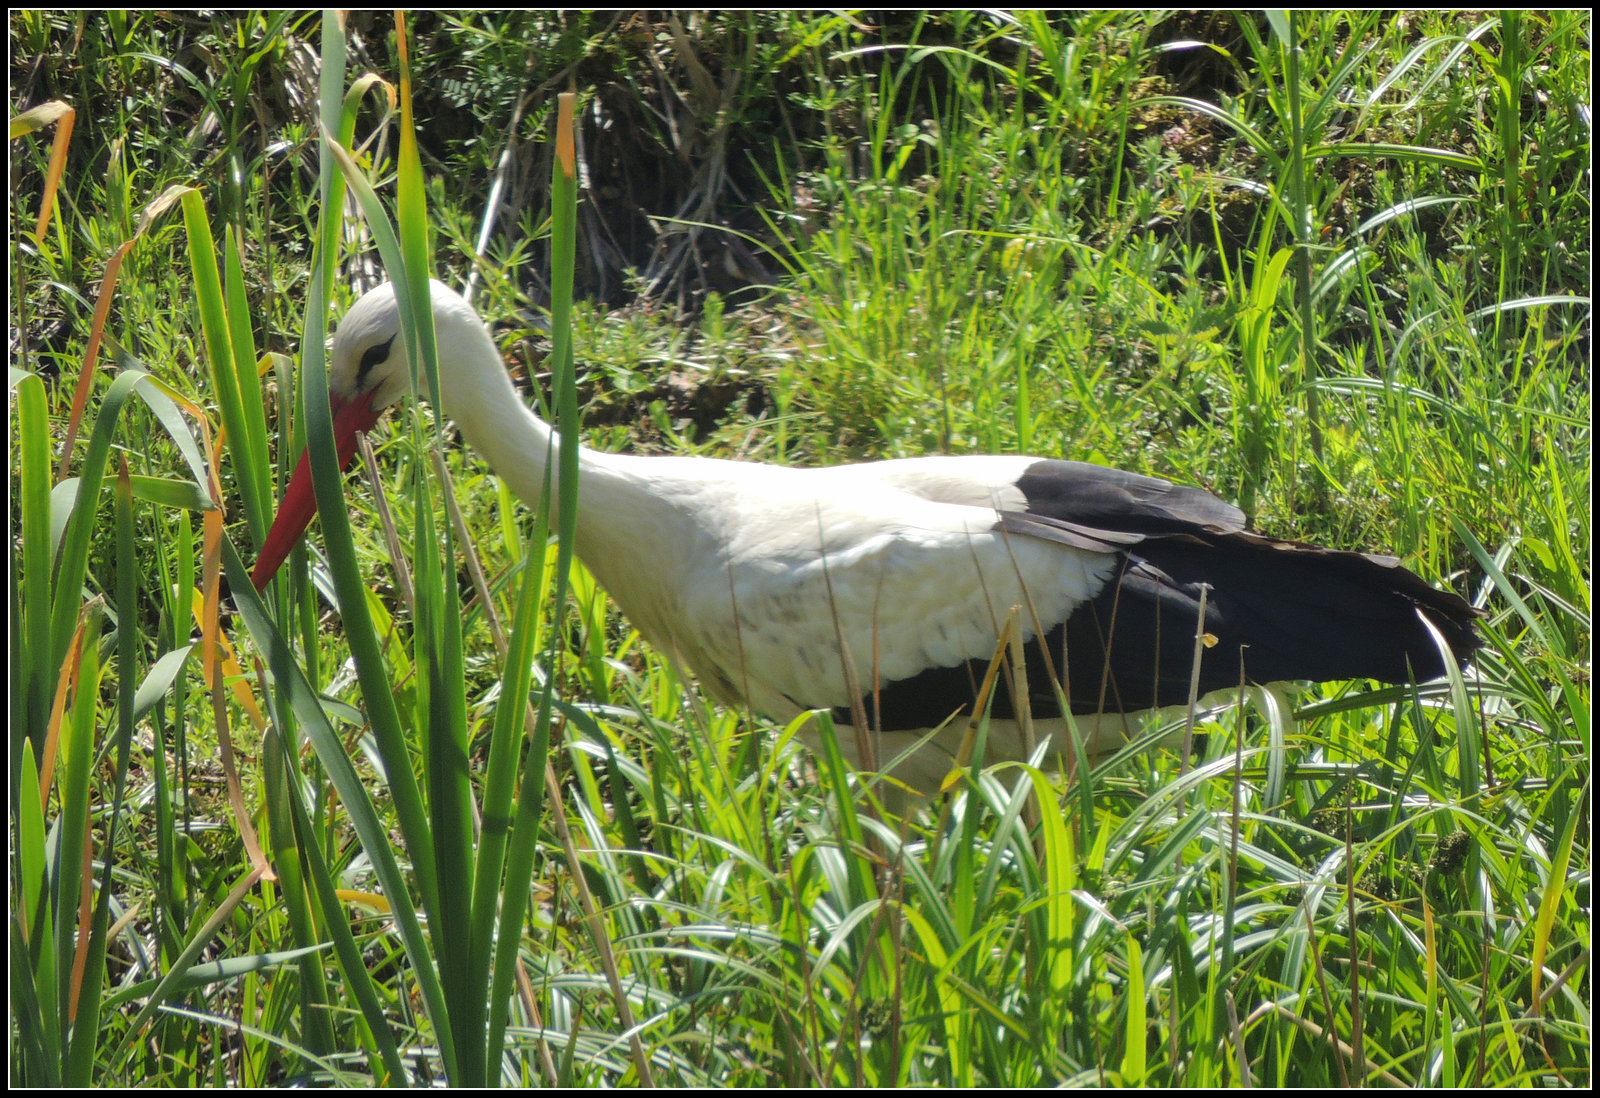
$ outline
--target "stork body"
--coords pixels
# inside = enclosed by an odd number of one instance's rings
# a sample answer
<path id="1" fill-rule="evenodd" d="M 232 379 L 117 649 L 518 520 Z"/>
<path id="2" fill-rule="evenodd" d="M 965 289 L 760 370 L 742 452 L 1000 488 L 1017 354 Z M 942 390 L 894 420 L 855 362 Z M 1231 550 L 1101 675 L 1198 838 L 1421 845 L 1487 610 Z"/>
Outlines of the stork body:
<path id="1" fill-rule="evenodd" d="M 1009 456 L 933 457 L 808 469 L 698 458 L 625 456 L 581 448 L 576 551 L 640 633 L 720 700 L 785 720 L 809 709 L 829 709 L 843 726 L 865 715 L 884 763 L 935 728 L 942 730 L 894 771 L 912 788 L 931 793 L 948 771 L 1004 624 L 1013 613 L 1025 647 L 1028 708 L 1036 734 L 1068 746 L 1057 681 L 1091 751 L 1113 750 L 1136 725 L 1127 715 L 1187 700 L 1202 585 L 1208 585 L 1200 691 L 1286 680 L 1424 680 L 1444 674 L 1446 657 L 1423 619 L 1437 630 L 1454 662 L 1476 649 L 1475 610 L 1453 593 L 1436 591 L 1392 558 L 1306 546 L 1247 533 L 1242 512 L 1198 489 L 1084 463 Z M 555 449 L 554 431 L 520 401 L 486 327 L 462 297 L 435 281 L 433 297 L 443 411 L 522 500 L 537 505 Z M 355 438 L 410 387 L 393 288 L 385 284 L 355 303 L 335 337 L 330 378 L 342 459 Z M 303 461 L 253 575 L 263 587 L 310 521 L 309 480 Z M 1016 702 L 1001 685 L 992 692 L 990 758 L 1024 755 Z M 841 747 L 857 765 L 856 737 L 841 729 Z"/>

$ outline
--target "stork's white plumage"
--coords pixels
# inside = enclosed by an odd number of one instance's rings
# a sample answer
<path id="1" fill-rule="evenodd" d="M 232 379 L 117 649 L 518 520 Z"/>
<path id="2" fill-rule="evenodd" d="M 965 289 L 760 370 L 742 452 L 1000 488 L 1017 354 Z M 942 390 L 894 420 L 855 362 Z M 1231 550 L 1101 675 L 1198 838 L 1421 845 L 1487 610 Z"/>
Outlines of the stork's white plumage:
<path id="1" fill-rule="evenodd" d="M 580 458 L 576 551 L 643 636 L 718 697 L 784 721 L 807 709 L 829 709 L 844 726 L 864 712 L 885 762 L 941 724 L 943 730 L 894 772 L 915 789 L 933 791 L 947 772 L 971 710 L 1003 624 L 1016 606 L 1025 648 L 1029 706 L 1036 734 L 1067 739 L 1055 684 L 1058 680 L 1091 751 L 1114 749 L 1130 727 L 1124 715 L 1187 700 L 1201 585 L 1208 585 L 1201 693 L 1250 682 L 1371 678 L 1394 683 L 1442 676 L 1446 658 L 1423 621 L 1432 622 L 1458 663 L 1478 647 L 1474 608 L 1453 593 L 1437 591 L 1390 558 L 1289 543 L 1246 533 L 1243 513 L 1203 491 L 1099 466 L 1023 456 L 934 457 L 807 469 L 699 458 L 624 456 L 582 448 Z M 521 499 L 537 505 L 554 448 L 553 430 L 520 401 L 487 328 L 464 298 L 435 281 L 433 299 L 443 411 Z M 354 437 L 408 390 L 410 377 L 393 289 L 387 284 L 364 295 L 348 312 L 334 340 L 329 380 L 342 462 L 354 451 Z M 262 588 L 307 527 L 314 509 L 304 458 L 252 575 Z M 1022 756 L 1016 705 L 1003 686 L 992 694 L 990 759 Z M 855 737 L 842 730 L 840 743 L 855 763 Z"/>

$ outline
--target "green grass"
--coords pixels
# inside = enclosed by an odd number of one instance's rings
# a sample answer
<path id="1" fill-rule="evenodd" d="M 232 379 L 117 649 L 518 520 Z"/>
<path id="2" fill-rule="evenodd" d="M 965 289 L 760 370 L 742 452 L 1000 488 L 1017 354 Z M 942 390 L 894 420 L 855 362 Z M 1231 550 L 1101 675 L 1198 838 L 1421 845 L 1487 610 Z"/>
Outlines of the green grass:
<path id="1" fill-rule="evenodd" d="M 316 16 L 13 12 L 12 114 L 57 100 L 75 109 L 50 224 L 35 238 L 59 118 L 11 139 L 11 1082 L 37 1086 L 426 1082 L 609 1085 L 1289 1085 L 1585 1086 L 1590 1082 L 1590 62 L 1587 12 L 997 15 L 577 15 L 419 16 L 410 30 L 417 145 L 377 85 L 340 100 L 367 67 L 400 86 L 391 17 L 356 16 L 357 53 Z M 905 822 L 869 812 L 859 786 L 764 720 L 711 707 L 648 648 L 473 454 L 448 443 L 426 405 L 374 431 L 375 478 L 349 489 L 349 531 L 313 531 L 338 567 L 253 601 L 238 583 L 306 431 L 285 415 L 356 270 L 376 274 L 372 234 L 344 236 L 322 193 L 316 103 L 398 225 L 385 264 L 468 275 L 529 400 L 557 408 L 567 335 L 591 445 L 805 464 L 929 453 L 1021 452 L 1094 460 L 1201 485 L 1242 505 L 1266 533 L 1394 554 L 1486 608 L 1485 646 L 1464 681 L 1422 691 L 1331 685 L 1298 696 L 1295 721 L 1266 703 L 1210 714 L 1197 756 L 1133 750 L 1074 780 L 1012 765 L 975 773 L 942 804 Z M 575 224 L 552 232 L 555 93 L 576 85 L 582 166 Z M 412 562 L 406 583 L 391 563 L 390 531 Z M 213 629 L 235 661 L 208 672 Z M 571 284 L 554 245 L 577 238 Z M 480 255 L 487 195 L 503 194 Z"/>

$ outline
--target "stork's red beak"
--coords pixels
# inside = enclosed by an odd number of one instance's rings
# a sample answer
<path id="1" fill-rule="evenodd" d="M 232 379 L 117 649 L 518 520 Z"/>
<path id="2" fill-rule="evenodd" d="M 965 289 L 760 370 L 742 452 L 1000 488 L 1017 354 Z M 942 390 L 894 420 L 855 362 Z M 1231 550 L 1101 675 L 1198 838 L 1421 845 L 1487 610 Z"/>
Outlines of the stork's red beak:
<path id="1" fill-rule="evenodd" d="M 302 453 L 269 533 L 250 577 L 258 592 L 272 579 L 290 552 L 303 536 L 317 508 L 312 483 L 308 451 Z M 371 408 L 374 391 L 350 400 L 330 393 L 330 402 L 334 420 L 334 430 L 340 470 L 348 465 L 355 452 L 357 433 L 369 430 L 379 419 L 382 411 Z"/>

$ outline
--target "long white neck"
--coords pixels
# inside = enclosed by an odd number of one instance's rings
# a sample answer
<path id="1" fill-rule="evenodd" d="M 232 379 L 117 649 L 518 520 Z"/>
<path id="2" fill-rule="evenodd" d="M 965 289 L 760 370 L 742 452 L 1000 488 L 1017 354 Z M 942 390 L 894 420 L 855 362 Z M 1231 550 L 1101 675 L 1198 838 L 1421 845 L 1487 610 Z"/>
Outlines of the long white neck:
<path id="1" fill-rule="evenodd" d="M 556 460 L 558 436 L 554 429 L 528 408 L 505 373 L 498 369 L 495 376 L 485 375 L 485 380 L 498 383 L 483 386 L 487 391 L 474 394 L 470 400 L 452 400 L 452 387 L 446 383 L 445 414 L 456 421 L 467 443 L 483 456 L 517 496 L 532 506 L 537 506 L 543 491 L 547 464 Z M 554 491 L 556 476 L 552 468 L 551 484 Z"/>
<path id="2" fill-rule="evenodd" d="M 443 413 L 458 424 L 467 442 L 485 458 L 516 495 L 531 506 L 537 506 L 543 494 L 546 466 L 556 459 L 558 436 L 551 427 L 528 408 L 513 384 L 489 332 L 465 301 L 442 287 L 435 287 L 434 296 Z"/>
<path id="3" fill-rule="evenodd" d="M 644 636 L 666 650 L 681 649 L 683 609 L 673 600 L 690 586 L 683 581 L 694 570 L 715 567 L 725 539 L 723 525 L 732 519 L 728 503 L 730 488 L 748 466 L 702 459 L 614 455 L 582 447 L 579 451 L 576 552 Z M 543 496 L 547 468 L 558 459 L 558 433 L 529 409 L 511 381 L 490 333 L 467 303 L 445 286 L 433 286 L 443 414 L 455 420 L 465 438 L 526 505 L 538 507 Z M 553 499 L 553 519 L 559 514 L 559 499 Z"/>
<path id="4" fill-rule="evenodd" d="M 657 642 L 670 640 L 674 610 L 660 601 L 672 584 L 662 582 L 664 571 L 690 566 L 711 547 L 698 545 L 698 532 L 692 517 L 704 486 L 691 467 L 673 459 L 614 455 L 580 446 L 576 550 L 583 561 L 624 608 L 632 621 Z M 548 466 L 553 497 L 556 491 L 559 434 L 523 403 L 487 333 L 476 323 L 469 332 L 451 332 L 449 342 L 441 335 L 441 381 L 444 413 L 457 423 L 466 439 L 526 505 L 537 508 L 543 495 Z M 685 559 L 663 560 L 663 545 L 678 546 L 686 555 Z M 559 498 L 552 498 L 552 524 L 559 513 Z"/>
<path id="5" fill-rule="evenodd" d="M 455 420 L 468 444 L 484 457 L 513 493 L 531 507 L 539 506 L 549 465 L 553 512 L 558 505 L 557 490 L 558 433 L 525 404 L 497 356 L 471 369 L 448 369 L 441 363 L 445 415 Z M 625 463 L 631 459 L 580 448 L 580 514 L 590 509 L 587 497 L 591 491 L 606 496 L 615 493 L 608 473 L 619 461 Z"/>

